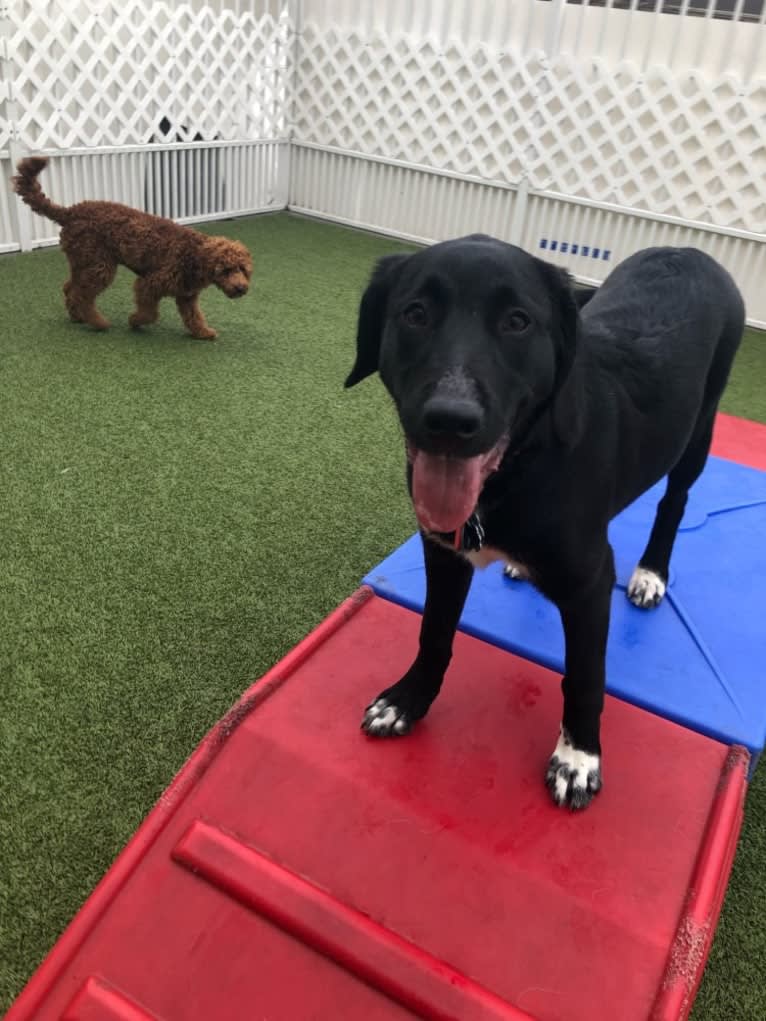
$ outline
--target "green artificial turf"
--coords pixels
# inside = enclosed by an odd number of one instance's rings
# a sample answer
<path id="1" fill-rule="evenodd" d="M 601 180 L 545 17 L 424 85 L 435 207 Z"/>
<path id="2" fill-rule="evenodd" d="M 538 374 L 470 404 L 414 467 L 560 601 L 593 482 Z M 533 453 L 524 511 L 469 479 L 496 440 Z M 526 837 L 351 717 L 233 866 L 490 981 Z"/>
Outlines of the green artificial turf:
<path id="1" fill-rule="evenodd" d="M 363 573 L 412 532 L 414 521 L 404 487 L 401 443 L 390 403 L 375 380 L 345 393 L 341 382 L 350 367 L 358 297 L 374 259 L 404 244 L 282 214 L 206 226 L 245 241 L 255 254 L 255 287 L 249 296 L 235 303 L 210 288 L 201 304 L 220 337 L 214 344 L 186 337 L 171 302 L 166 302 L 159 325 L 138 334 L 127 329 L 133 277 L 123 270 L 99 304 L 114 327 L 104 335 L 66 321 L 60 293 L 65 261 L 56 249 L 0 258 L 0 956 L 0 1007 L 7 1006 L 204 733 L 248 686 L 356 587 Z M 750 790 L 744 833 L 725 908 L 694 1018 L 761 1021 L 766 1015 L 766 773 L 759 769 Z M 749 331 L 723 405 L 730 412 L 766 421 L 766 338 Z"/>

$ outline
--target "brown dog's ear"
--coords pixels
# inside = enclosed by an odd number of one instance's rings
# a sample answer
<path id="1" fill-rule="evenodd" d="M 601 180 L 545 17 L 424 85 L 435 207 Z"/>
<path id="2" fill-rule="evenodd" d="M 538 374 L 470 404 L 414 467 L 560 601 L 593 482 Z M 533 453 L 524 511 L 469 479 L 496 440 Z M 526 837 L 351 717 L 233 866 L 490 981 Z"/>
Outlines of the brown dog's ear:
<path id="1" fill-rule="evenodd" d="M 350 387 L 377 371 L 380 348 L 388 296 L 402 266 L 411 256 L 403 254 L 397 254 L 384 257 L 378 261 L 360 303 L 357 330 L 355 363 L 345 382 L 345 388 Z"/>
<path id="2" fill-rule="evenodd" d="M 571 446 L 580 434 L 582 401 L 580 377 L 575 365 L 580 332 L 579 302 L 575 295 L 570 274 L 565 270 L 541 260 L 536 260 L 549 286 L 555 309 L 551 330 L 555 348 L 556 370 L 552 408 L 552 419 L 555 432 L 560 441 Z"/>
<path id="3" fill-rule="evenodd" d="M 203 244 L 202 253 L 199 257 L 200 262 L 203 262 L 208 273 L 214 277 L 219 275 L 223 270 L 225 263 L 225 239 L 217 236 L 207 236 Z"/>

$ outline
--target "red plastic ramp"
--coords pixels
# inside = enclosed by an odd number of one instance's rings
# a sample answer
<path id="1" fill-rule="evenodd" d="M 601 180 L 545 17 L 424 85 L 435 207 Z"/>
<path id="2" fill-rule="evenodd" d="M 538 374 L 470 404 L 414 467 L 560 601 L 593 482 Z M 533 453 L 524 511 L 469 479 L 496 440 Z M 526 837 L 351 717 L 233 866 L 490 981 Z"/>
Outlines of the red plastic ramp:
<path id="1" fill-rule="evenodd" d="M 549 672 L 461 634 L 444 691 L 426 720 L 407 739 L 380 741 L 363 737 L 357 728 L 364 703 L 407 666 L 420 624 L 416 615 L 361 589 L 254 687 L 201 744 L 12 1007 L 7 1020 L 64 1018 L 68 1021 L 190 1021 L 423 1018 L 488 1021 L 683 1018 L 688 1013 L 714 931 L 741 823 L 747 755 L 609 698 L 604 717 L 605 788 L 585 814 L 569 814 L 551 805 L 541 779 L 559 727 L 559 679 Z"/>
<path id="2" fill-rule="evenodd" d="M 713 455 L 766 471 L 766 424 L 719 413 L 716 418 L 711 452 Z"/>

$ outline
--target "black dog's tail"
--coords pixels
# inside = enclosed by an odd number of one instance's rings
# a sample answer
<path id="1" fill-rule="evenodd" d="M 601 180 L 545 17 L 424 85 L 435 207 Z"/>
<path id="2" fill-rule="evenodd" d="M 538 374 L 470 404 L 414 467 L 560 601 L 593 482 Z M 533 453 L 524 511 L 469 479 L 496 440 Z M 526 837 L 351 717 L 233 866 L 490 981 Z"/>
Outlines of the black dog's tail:
<path id="1" fill-rule="evenodd" d="M 12 178 L 12 183 L 15 191 L 21 198 L 33 211 L 62 225 L 68 220 L 68 209 L 52 202 L 43 192 L 37 178 L 49 161 L 44 157 L 27 157 L 19 162 L 17 166 L 18 175 Z"/>

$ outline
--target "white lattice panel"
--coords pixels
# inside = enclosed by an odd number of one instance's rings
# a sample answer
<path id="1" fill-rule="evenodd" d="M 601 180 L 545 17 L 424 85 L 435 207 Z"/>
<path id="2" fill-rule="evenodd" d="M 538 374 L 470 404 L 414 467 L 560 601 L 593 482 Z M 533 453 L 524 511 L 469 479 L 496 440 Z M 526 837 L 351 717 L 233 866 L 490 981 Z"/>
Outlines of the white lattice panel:
<path id="1" fill-rule="evenodd" d="M 29 149 L 111 146 L 152 142 L 273 138 L 283 134 L 288 88 L 288 25 L 286 13 L 275 18 L 271 13 L 236 12 L 227 8 L 135 0 L 84 0 L 56 4 L 43 0 L 10 0 L 8 12 L 10 20 L 8 74 L 15 101 L 19 142 Z"/>
<path id="2" fill-rule="evenodd" d="M 766 75 L 743 80 L 732 72 L 713 75 L 654 66 L 642 71 L 636 64 L 596 58 L 584 64 L 565 52 L 554 57 L 509 46 L 502 50 L 488 43 L 447 42 L 351 27 L 344 30 L 307 23 L 300 34 L 296 75 L 295 139 L 513 184 L 526 176 L 533 188 L 753 231 L 766 231 Z"/>

